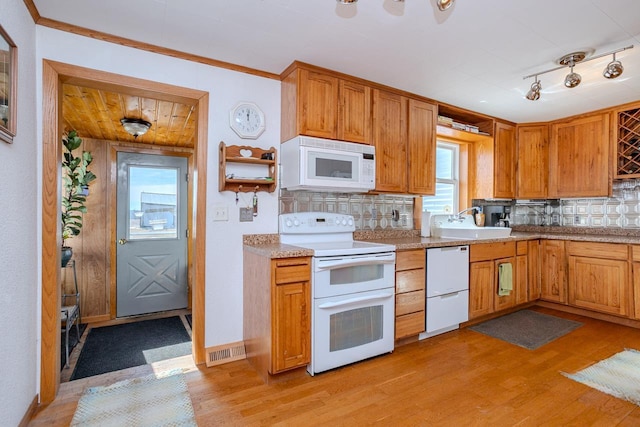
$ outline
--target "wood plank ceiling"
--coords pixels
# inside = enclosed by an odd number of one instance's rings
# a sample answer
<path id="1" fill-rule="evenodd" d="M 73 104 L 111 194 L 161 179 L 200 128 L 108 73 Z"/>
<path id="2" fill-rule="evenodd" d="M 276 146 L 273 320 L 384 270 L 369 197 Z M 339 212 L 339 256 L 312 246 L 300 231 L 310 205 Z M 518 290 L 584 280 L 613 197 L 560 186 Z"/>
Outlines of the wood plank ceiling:
<path id="1" fill-rule="evenodd" d="M 190 148 L 194 148 L 195 134 L 196 107 L 179 103 L 123 94 L 69 84 L 63 84 L 63 118 L 65 131 L 76 130 L 80 137 L 112 141 Z M 152 124 L 148 132 L 136 138 L 125 131 L 121 124 L 120 119 L 124 118 L 143 119 Z"/>

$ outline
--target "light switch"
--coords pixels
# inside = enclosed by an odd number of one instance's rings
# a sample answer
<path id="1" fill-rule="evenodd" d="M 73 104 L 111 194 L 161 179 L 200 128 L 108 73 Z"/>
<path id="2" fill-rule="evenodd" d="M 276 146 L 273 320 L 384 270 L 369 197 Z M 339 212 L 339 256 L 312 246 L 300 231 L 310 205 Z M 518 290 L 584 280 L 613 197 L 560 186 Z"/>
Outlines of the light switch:
<path id="1" fill-rule="evenodd" d="M 213 220 L 216 221 L 228 221 L 228 207 L 225 205 L 214 205 L 214 216 Z"/>

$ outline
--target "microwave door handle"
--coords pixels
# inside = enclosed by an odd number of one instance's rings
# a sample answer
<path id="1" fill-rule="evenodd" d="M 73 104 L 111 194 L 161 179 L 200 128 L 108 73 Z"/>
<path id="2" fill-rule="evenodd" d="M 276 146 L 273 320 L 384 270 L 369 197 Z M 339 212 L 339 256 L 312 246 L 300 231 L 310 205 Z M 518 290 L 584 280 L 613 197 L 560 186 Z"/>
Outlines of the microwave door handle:
<path id="1" fill-rule="evenodd" d="M 348 267 L 368 265 L 387 264 L 395 264 L 395 260 L 393 256 L 388 258 L 374 258 L 352 259 L 347 259 L 327 261 L 321 261 L 317 263 L 316 267 L 316 271 L 328 270 L 338 268 L 344 268 Z"/>
<path id="2" fill-rule="evenodd" d="M 393 293 L 381 293 L 368 296 L 351 298 L 346 300 L 331 302 L 324 303 L 319 305 L 318 308 L 323 309 L 327 309 L 331 308 L 340 307 L 357 303 L 369 302 L 372 301 L 389 298 L 393 296 Z"/>

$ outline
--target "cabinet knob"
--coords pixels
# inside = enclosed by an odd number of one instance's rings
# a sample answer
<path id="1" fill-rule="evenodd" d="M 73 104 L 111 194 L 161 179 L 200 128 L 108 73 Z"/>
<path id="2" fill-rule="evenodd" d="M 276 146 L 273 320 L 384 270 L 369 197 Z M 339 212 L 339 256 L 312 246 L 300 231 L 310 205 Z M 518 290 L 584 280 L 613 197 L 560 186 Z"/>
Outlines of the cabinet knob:
<path id="1" fill-rule="evenodd" d="M 121 238 L 118 240 L 118 244 L 123 245 L 127 243 L 127 240 L 125 238 Z"/>

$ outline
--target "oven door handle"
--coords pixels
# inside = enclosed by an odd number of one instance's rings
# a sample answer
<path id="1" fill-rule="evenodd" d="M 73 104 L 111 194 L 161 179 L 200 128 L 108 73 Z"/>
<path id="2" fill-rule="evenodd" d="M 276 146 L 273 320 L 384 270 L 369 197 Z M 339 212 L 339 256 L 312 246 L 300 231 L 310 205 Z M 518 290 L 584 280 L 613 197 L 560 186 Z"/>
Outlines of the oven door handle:
<path id="1" fill-rule="evenodd" d="M 392 254 L 391 256 L 379 257 L 368 257 L 359 259 L 357 258 L 353 258 L 334 260 L 321 260 L 316 263 L 316 271 L 328 270 L 338 268 L 343 268 L 355 266 L 385 264 L 395 264 L 395 258 Z"/>
<path id="2" fill-rule="evenodd" d="M 372 301 L 389 298 L 393 296 L 393 293 L 386 292 L 368 296 L 358 297 L 352 298 L 345 300 L 333 302 L 329 302 L 325 303 L 319 305 L 318 308 L 323 309 L 327 309 L 331 308 L 340 307 L 357 303 L 369 302 Z"/>

